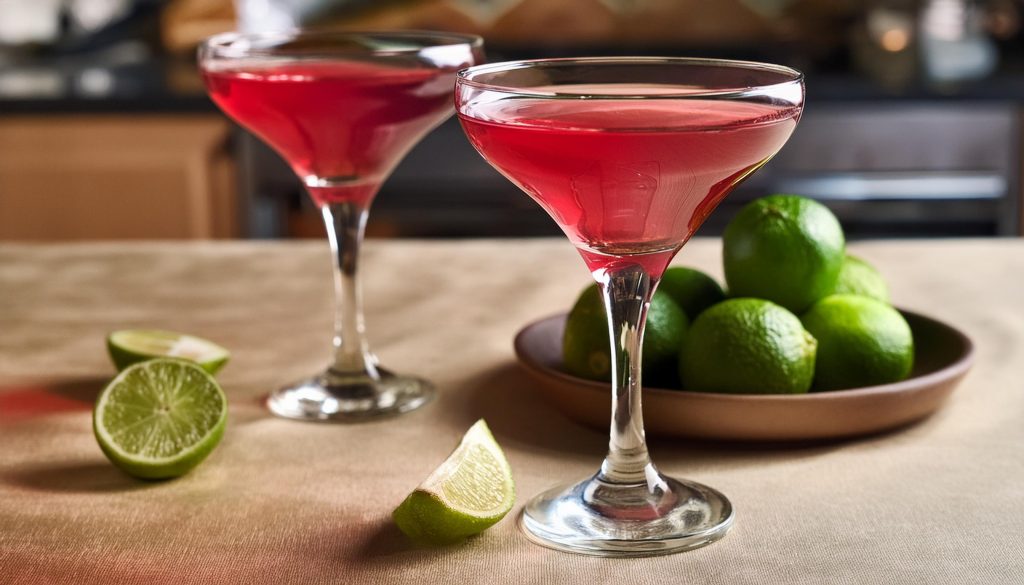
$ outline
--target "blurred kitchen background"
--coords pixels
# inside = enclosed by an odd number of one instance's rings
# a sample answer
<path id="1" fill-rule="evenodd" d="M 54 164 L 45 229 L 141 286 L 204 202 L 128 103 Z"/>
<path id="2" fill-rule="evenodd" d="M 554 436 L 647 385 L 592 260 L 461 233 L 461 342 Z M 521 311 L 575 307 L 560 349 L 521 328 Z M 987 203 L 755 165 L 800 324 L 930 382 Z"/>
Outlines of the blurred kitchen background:
<path id="1" fill-rule="evenodd" d="M 1024 0 L 235 0 L 0 0 L 0 240 L 322 237 L 323 227 L 297 180 L 273 152 L 226 120 L 206 97 L 195 67 L 195 46 L 205 36 L 228 29 L 266 30 L 305 26 L 435 29 L 482 34 L 490 61 L 555 56 L 632 54 L 724 57 L 779 62 L 807 73 L 808 103 L 801 126 L 781 154 L 727 199 L 699 234 L 714 235 L 746 200 L 777 191 L 817 197 L 836 211 L 851 237 L 1020 236 L 1023 224 Z M 369 222 L 371 237 L 458 237 L 555 235 L 558 230 L 540 208 L 478 158 L 453 118 L 412 151 L 377 197 Z"/>

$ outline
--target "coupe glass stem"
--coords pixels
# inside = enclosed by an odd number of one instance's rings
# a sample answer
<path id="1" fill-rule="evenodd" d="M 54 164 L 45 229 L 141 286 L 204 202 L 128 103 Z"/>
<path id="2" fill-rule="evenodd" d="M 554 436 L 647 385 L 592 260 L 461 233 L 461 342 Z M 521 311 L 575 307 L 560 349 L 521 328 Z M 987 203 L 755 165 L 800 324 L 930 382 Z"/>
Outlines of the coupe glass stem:
<path id="1" fill-rule="evenodd" d="M 634 263 L 620 267 L 616 266 L 596 273 L 595 278 L 601 288 L 606 308 L 611 344 L 612 396 L 612 414 L 608 454 L 602 464 L 598 478 L 609 484 L 638 484 L 656 476 L 646 445 L 642 412 L 641 387 L 642 342 L 648 307 L 658 281 L 642 267 Z"/>
<path id="2" fill-rule="evenodd" d="M 341 202 L 322 205 L 321 209 L 331 249 L 334 256 L 333 269 L 335 296 L 335 332 L 333 340 L 334 354 L 331 372 L 346 375 L 365 375 L 376 380 L 380 379 L 376 357 L 370 352 L 365 333 L 365 325 L 362 309 L 362 295 L 358 272 L 359 254 L 364 235 L 368 212 L 367 205 L 354 202 Z"/>

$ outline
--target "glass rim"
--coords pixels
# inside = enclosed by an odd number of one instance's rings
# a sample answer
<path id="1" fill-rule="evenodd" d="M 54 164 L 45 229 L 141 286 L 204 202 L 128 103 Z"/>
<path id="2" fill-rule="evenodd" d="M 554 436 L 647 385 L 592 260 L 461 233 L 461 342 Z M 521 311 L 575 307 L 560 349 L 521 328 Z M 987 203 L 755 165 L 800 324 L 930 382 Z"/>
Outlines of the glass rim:
<path id="1" fill-rule="evenodd" d="M 483 38 L 477 35 L 424 30 L 346 29 L 319 28 L 313 29 L 297 28 L 282 31 L 266 32 L 244 32 L 236 31 L 219 33 L 206 38 L 199 46 L 200 54 L 212 56 L 216 58 L 225 57 L 230 58 L 288 56 L 274 47 L 251 47 L 240 48 L 231 46 L 238 41 L 267 42 L 309 39 L 339 39 L 365 37 L 374 37 L 401 40 L 423 40 L 423 46 L 380 49 L 366 48 L 366 55 L 385 56 L 413 55 L 430 48 L 465 45 L 473 49 L 483 48 Z M 313 58 L 319 56 L 331 57 L 337 54 L 328 49 L 314 50 L 294 55 L 294 57 Z"/>
<path id="2" fill-rule="evenodd" d="M 483 90 L 520 96 L 550 99 L 690 99 L 734 99 L 758 94 L 772 89 L 803 84 L 805 75 L 799 70 L 786 66 L 754 61 L 692 57 L 621 56 L 617 57 L 583 57 L 532 59 L 483 64 L 459 70 L 456 84 L 469 86 Z M 714 66 L 770 72 L 790 77 L 782 81 L 753 86 L 687 91 L 683 93 L 591 93 L 548 91 L 541 91 L 507 85 L 478 81 L 472 78 L 477 75 L 530 68 L 565 65 L 624 65 L 629 64 L 648 64 Z"/>

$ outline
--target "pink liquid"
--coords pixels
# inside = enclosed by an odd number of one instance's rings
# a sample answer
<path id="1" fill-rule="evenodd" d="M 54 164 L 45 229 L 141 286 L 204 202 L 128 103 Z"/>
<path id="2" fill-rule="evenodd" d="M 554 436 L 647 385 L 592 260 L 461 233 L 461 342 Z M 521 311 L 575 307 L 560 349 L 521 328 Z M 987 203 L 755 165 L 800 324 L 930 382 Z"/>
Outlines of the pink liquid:
<path id="1" fill-rule="evenodd" d="M 644 100 L 509 99 L 483 104 L 463 104 L 459 117 L 472 144 L 496 168 L 542 205 L 579 249 L 592 271 L 604 269 L 621 256 L 643 263 L 652 274 L 659 276 L 669 261 L 721 201 L 739 183 L 766 162 L 783 146 L 797 124 L 800 108 L 739 102 L 704 100 Z M 641 88 L 618 86 L 620 90 Z"/>
<path id="2" fill-rule="evenodd" d="M 368 204 L 390 172 L 412 146 L 450 114 L 455 71 L 421 67 L 414 68 L 355 61 L 312 62 L 284 64 L 246 62 L 204 71 L 204 78 L 212 98 L 226 113 L 278 151 L 306 183 L 317 205 L 347 201 Z"/>

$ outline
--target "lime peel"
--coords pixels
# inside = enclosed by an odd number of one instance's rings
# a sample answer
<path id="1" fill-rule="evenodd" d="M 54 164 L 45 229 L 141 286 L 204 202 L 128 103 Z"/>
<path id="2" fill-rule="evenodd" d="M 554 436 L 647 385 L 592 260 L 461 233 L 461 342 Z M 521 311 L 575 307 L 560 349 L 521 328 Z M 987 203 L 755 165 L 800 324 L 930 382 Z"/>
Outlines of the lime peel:
<path id="1" fill-rule="evenodd" d="M 723 266 L 730 296 L 762 298 L 776 303 L 799 315 L 815 302 L 831 293 L 835 287 L 845 254 L 845 238 L 839 221 L 827 207 L 812 199 L 791 195 L 772 195 L 754 200 L 741 209 L 730 222 L 723 233 Z"/>
<path id="2" fill-rule="evenodd" d="M 215 374 L 226 364 L 230 357 L 228 350 L 208 340 L 191 335 L 169 331 L 137 329 L 139 330 L 120 330 L 110 333 L 107 338 L 107 346 L 110 357 L 119 371 L 139 362 L 160 357 L 175 357 L 193 361 L 211 374 Z"/>
<path id="3" fill-rule="evenodd" d="M 398 527 L 412 539 L 431 544 L 450 544 L 479 533 L 501 520 L 511 509 L 515 500 L 514 484 L 508 462 L 485 422 L 482 418 L 468 430 L 453 453 L 394 510 L 393 517 Z"/>
<path id="4" fill-rule="evenodd" d="M 799 318 L 784 308 L 767 300 L 752 298 L 738 298 L 724 301 L 706 310 L 697 318 L 684 342 L 680 359 L 680 376 L 686 391 L 738 394 L 804 394 L 811 388 L 814 373 L 818 342 L 804 327 Z"/>
<path id="5" fill-rule="evenodd" d="M 890 298 L 887 284 L 876 268 L 866 261 L 854 255 L 847 254 L 842 264 L 837 282 L 832 294 L 851 294 L 868 297 L 889 304 Z"/>
<path id="6" fill-rule="evenodd" d="M 841 294 L 829 296 L 815 304 L 802 318 L 805 328 L 818 339 L 819 345 L 813 391 L 826 391 L 891 383 L 907 378 L 912 372 L 914 357 L 914 345 L 913 332 L 903 316 L 891 306 L 875 299 L 858 295 Z"/>

